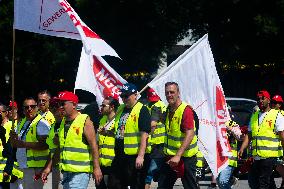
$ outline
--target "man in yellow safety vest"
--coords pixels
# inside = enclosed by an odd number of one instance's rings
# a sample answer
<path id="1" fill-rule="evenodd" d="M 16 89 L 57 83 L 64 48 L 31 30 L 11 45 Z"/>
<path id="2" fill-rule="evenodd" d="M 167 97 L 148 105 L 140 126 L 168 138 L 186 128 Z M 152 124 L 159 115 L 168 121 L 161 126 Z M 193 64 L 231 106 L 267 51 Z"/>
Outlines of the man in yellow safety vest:
<path id="1" fill-rule="evenodd" d="M 11 137 L 12 146 L 17 148 L 16 157 L 20 167 L 24 173 L 23 184 L 23 188 L 43 189 L 43 184 L 40 180 L 34 181 L 33 177 L 39 173 L 44 166 L 47 160 L 48 154 L 48 146 L 46 143 L 46 139 L 50 130 L 50 126 L 48 122 L 41 117 L 38 113 L 38 107 L 35 99 L 31 97 L 27 97 L 24 101 L 23 105 L 25 117 L 19 122 L 16 130 L 17 134 L 12 132 Z"/>
<path id="2" fill-rule="evenodd" d="M 255 112 L 252 116 L 248 130 L 248 135 L 249 141 L 252 141 L 252 153 L 254 160 L 251 169 L 249 173 L 249 184 L 252 189 L 268 189 L 270 185 L 270 178 L 276 163 L 277 158 L 281 156 L 283 148 L 284 142 L 284 117 L 279 111 L 275 109 L 271 109 L 270 104 L 270 94 L 264 90 L 257 93 L 257 103 L 260 110 Z M 282 145 L 283 146 L 279 145 L 281 141 Z"/>
<path id="3" fill-rule="evenodd" d="M 130 83 L 126 83 L 121 90 L 121 97 L 124 104 L 120 105 L 117 112 L 115 119 L 115 157 L 112 163 L 112 171 L 110 175 L 108 188 L 114 189 L 127 188 L 135 188 L 144 189 L 145 185 L 145 179 L 148 167 L 149 161 L 149 156 L 147 153 L 151 152 L 147 145 L 148 134 L 151 132 L 150 117 L 149 109 L 137 100 L 137 89 L 135 85 Z"/>
<path id="4" fill-rule="evenodd" d="M 81 114 L 77 111 L 76 107 L 78 103 L 78 97 L 74 93 L 67 91 L 63 91 L 65 92 L 60 92 L 57 98 L 60 102 L 60 107 L 62 107 L 64 111 L 65 118 L 61 122 L 58 134 L 59 138 L 60 154 L 60 160 L 59 167 L 63 175 L 63 179 L 62 183 L 64 188 L 74 189 L 78 188 L 82 188 L 87 189 L 88 185 L 91 175 L 92 175 L 95 180 L 96 184 L 99 184 L 102 178 L 102 174 L 100 169 L 98 147 L 96 141 L 96 136 L 94 127 L 92 122 L 87 114 Z"/>
<path id="5" fill-rule="evenodd" d="M 101 107 L 101 113 L 103 116 L 100 121 L 100 124 L 98 129 L 99 139 L 100 164 L 104 178 L 99 185 L 96 186 L 97 189 L 107 189 L 108 177 L 111 172 L 111 168 L 112 162 L 115 156 L 115 152 L 114 147 L 115 146 L 114 129 L 115 120 L 114 118 L 116 114 L 117 109 L 119 105 L 119 101 L 111 96 L 107 96 L 103 101 L 100 107 Z"/>
<path id="6" fill-rule="evenodd" d="M 165 120 L 166 132 L 166 138 L 164 148 L 164 152 L 166 156 L 166 162 L 162 165 L 159 179 L 158 184 L 158 188 L 163 189 L 168 188 L 172 188 L 178 176 L 180 176 L 185 189 L 197 189 L 196 171 L 196 167 L 197 159 L 196 155 L 198 151 L 197 142 L 197 137 L 195 133 L 194 115 L 191 107 L 180 99 L 180 93 L 178 84 L 175 82 L 167 82 L 165 85 L 165 95 L 167 100 L 169 104 L 167 108 L 166 116 Z"/>

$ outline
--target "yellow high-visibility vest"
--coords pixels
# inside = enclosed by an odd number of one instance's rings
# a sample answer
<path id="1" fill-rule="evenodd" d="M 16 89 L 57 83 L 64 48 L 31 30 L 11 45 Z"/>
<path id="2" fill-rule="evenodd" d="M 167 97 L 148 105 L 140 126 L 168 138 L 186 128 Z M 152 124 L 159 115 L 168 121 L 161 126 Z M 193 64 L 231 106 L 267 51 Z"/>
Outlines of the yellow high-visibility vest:
<path id="1" fill-rule="evenodd" d="M 45 112 L 43 115 L 42 113 L 42 118 L 46 120 L 50 125 L 53 125 L 55 122 L 55 118 L 51 111 L 49 111 Z"/>
<path id="2" fill-rule="evenodd" d="M 115 140 L 114 136 L 109 136 L 101 134 L 99 134 L 99 147 L 100 159 L 100 163 L 101 165 L 106 167 L 111 166 L 113 160 L 115 156 L 115 152 L 114 148 L 115 144 Z M 108 121 L 108 119 L 106 115 L 105 115 L 101 118 L 100 122 L 100 126 L 98 127 L 103 127 Z M 110 130 L 114 129 L 114 121 L 112 125 L 109 129 Z"/>
<path id="3" fill-rule="evenodd" d="M 48 149 L 44 150 L 41 150 L 27 149 L 27 165 L 29 168 L 44 167 L 46 162 L 48 158 L 49 151 Z M 37 115 L 37 116 L 31 123 L 29 127 L 28 131 L 26 135 L 26 142 L 38 142 L 37 135 L 37 126 L 38 122 L 42 119 L 41 115 Z"/>
<path id="4" fill-rule="evenodd" d="M 181 132 L 180 127 L 180 126 L 182 119 L 183 113 L 185 109 L 188 105 L 186 103 L 182 103 L 175 111 L 173 116 L 171 120 L 169 120 L 169 112 L 167 112 L 166 121 L 165 126 L 166 124 L 166 130 L 167 134 L 166 141 L 164 147 L 164 153 L 167 155 L 171 155 L 173 156 L 177 154 L 177 152 L 181 146 L 185 136 L 185 133 Z M 181 156 L 185 157 L 191 157 L 197 154 L 198 150 L 197 141 L 197 137 L 196 134 L 188 147 Z M 194 125 L 194 129 L 195 131 L 195 127 Z"/>
<path id="5" fill-rule="evenodd" d="M 264 158 L 275 157 L 280 157 L 282 152 L 282 147 L 278 144 L 280 144 L 279 136 L 278 135 L 275 131 L 275 124 L 279 111 L 277 110 L 271 109 L 266 115 L 261 124 L 259 126 L 259 111 L 255 112 L 252 116 L 250 124 L 251 126 L 252 140 L 253 156 L 259 156 Z"/>
<path id="6" fill-rule="evenodd" d="M 124 150 L 125 154 L 130 155 L 137 155 L 139 151 L 140 144 L 141 134 L 139 130 L 138 123 L 140 111 L 143 106 L 143 104 L 139 102 L 138 101 L 132 109 L 128 117 L 125 125 L 124 136 Z M 118 129 L 118 123 L 120 119 L 122 113 L 125 107 L 125 105 L 123 104 L 119 106 L 115 120 L 115 131 L 119 130 Z M 151 145 L 147 145 L 146 152 L 146 153 L 150 153 L 151 149 Z"/>
<path id="7" fill-rule="evenodd" d="M 49 134 L 46 140 L 47 145 L 48 143 L 50 154 L 51 152 L 51 157 L 53 156 L 55 151 L 58 147 L 58 145 L 54 144 L 53 140 L 55 136 L 55 134 L 59 131 L 55 131 L 55 122 L 51 127 Z M 64 120 L 65 122 L 65 117 L 64 117 L 61 122 Z"/>
<path id="8" fill-rule="evenodd" d="M 156 127 L 154 131 L 151 135 L 151 144 L 161 144 L 165 142 L 165 138 L 166 132 L 165 126 L 162 122 L 158 122 Z M 151 111 L 153 107 L 157 107 L 161 109 L 162 113 L 166 112 L 166 108 L 165 104 L 161 101 L 158 101 L 155 103 L 150 107 L 148 106 L 149 111 L 151 112 Z"/>
<path id="9" fill-rule="evenodd" d="M 1 148 L 0 151 L 0 182 L 3 182 L 3 172 L 5 168 L 7 159 L 2 156 L 3 147 L 1 139 L 0 141 Z M 14 162 L 14 165 L 12 171 L 12 175 L 16 176 L 18 179 L 22 179 L 23 177 L 23 172 L 18 169 L 18 165 L 17 162 Z M 9 139 L 9 135 L 12 127 L 12 121 L 8 121 L 2 126 L 4 127 L 6 131 L 5 135 L 6 143 Z M 11 175 L 8 180 L 5 181 L 10 183 Z"/>
<path id="10" fill-rule="evenodd" d="M 203 157 L 204 157 L 200 150 L 198 148 L 198 151 L 196 155 L 197 159 L 196 167 L 202 168 L 204 165 L 203 161 Z"/>
<path id="11" fill-rule="evenodd" d="M 234 142 L 230 143 L 231 147 L 232 155 L 233 156 L 229 157 L 229 165 L 233 167 L 237 167 L 238 165 L 238 156 L 237 152 L 238 154 L 237 149 L 237 140 L 234 140 Z"/>
<path id="12" fill-rule="evenodd" d="M 66 137 L 64 136 L 65 132 L 65 127 L 64 129 L 65 122 L 65 118 L 61 123 L 59 131 L 60 151 L 60 160 L 59 167 L 61 171 L 74 172 L 81 172 L 92 173 L 93 171 L 93 158 L 91 152 L 90 146 L 89 145 L 84 143 L 83 141 L 85 122 L 89 115 L 85 114 L 79 114 L 75 119 L 70 126 L 69 130 L 67 131 Z"/>

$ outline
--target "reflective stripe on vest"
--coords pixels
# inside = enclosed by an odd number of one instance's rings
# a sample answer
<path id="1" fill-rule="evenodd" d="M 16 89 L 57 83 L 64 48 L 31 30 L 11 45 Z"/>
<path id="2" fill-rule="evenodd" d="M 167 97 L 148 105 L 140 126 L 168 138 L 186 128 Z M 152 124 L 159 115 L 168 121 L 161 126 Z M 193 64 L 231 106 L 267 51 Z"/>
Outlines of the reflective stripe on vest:
<path id="1" fill-rule="evenodd" d="M 106 166 L 111 166 L 112 160 L 114 159 L 115 155 L 114 147 L 115 145 L 115 140 L 114 136 L 109 136 L 101 134 L 99 134 L 99 142 L 100 164 L 103 166 L 108 167 Z M 106 115 L 105 115 L 101 118 L 100 122 L 100 126 L 98 127 L 102 127 L 104 126 L 108 123 L 108 119 Z M 113 124 L 109 129 L 110 130 L 114 129 L 114 121 Z"/>
<path id="2" fill-rule="evenodd" d="M 23 117 L 17 126 L 17 130 L 16 128 L 17 134 L 20 134 L 20 132 L 26 121 L 27 120 L 25 116 L 24 119 Z"/>
<path id="3" fill-rule="evenodd" d="M 199 149 L 196 155 L 197 159 L 197 161 L 196 166 L 200 168 L 202 168 L 204 166 L 203 163 L 203 158 L 204 160 L 203 155 Z"/>
<path id="4" fill-rule="evenodd" d="M 60 156 L 60 162 L 59 164 L 60 170 L 70 172 L 84 172 L 91 173 L 93 170 L 93 158 L 90 149 L 89 145 L 85 144 L 83 141 L 83 134 L 84 130 L 85 122 L 89 115 L 85 114 L 79 114 L 75 119 L 70 126 L 69 130 L 67 131 L 66 138 L 65 138 L 64 134 L 65 130 L 64 132 L 65 119 L 61 123 L 59 131 L 60 151 L 61 151 Z"/>
<path id="5" fill-rule="evenodd" d="M 154 131 L 151 135 L 151 144 L 161 144 L 165 142 L 165 132 L 166 134 L 165 125 L 163 123 L 159 122 L 158 122 L 156 127 Z M 150 107 L 148 107 L 148 108 L 151 114 L 151 111 L 154 106 L 155 107 L 159 108 L 163 114 L 166 110 L 166 107 L 164 103 L 162 101 L 158 101 L 155 103 Z"/>
<path id="6" fill-rule="evenodd" d="M 237 147 L 237 140 L 235 140 L 234 143 L 230 143 L 231 147 L 232 155 L 233 156 L 229 157 L 229 165 L 233 167 L 237 167 L 238 163 Z"/>
<path id="7" fill-rule="evenodd" d="M 0 182 L 3 182 L 3 172 L 6 166 L 6 163 L 7 159 L 2 156 L 3 146 L 1 150 L 0 163 Z M 12 171 L 12 175 L 13 175 L 19 178 L 20 179 L 24 178 L 23 177 L 23 172 L 19 170 L 17 164 L 18 166 L 17 162 L 14 162 L 14 165 Z M 12 125 L 12 121 L 10 121 L 6 122 L 3 126 L 5 129 L 6 130 L 5 137 L 6 143 L 9 139 L 9 135 L 11 130 Z M 6 180 L 6 182 L 9 182 L 11 178 L 11 176 L 10 175 L 9 179 Z M 2 143 L 0 139 L 1 145 L 2 147 Z"/>
<path id="8" fill-rule="evenodd" d="M 46 162 L 48 158 L 49 150 L 39 150 L 27 149 L 27 165 L 29 168 L 40 167 L 44 167 Z M 37 135 L 37 126 L 38 122 L 42 119 L 41 115 L 37 115 L 34 119 L 29 126 L 29 127 L 28 131 L 26 135 L 26 142 L 38 142 Z"/>
<path id="9" fill-rule="evenodd" d="M 253 156 L 259 156 L 264 158 L 275 157 L 280 157 L 282 153 L 282 148 L 280 144 L 279 136 L 275 133 L 275 124 L 279 111 L 277 110 L 271 109 L 271 110 L 267 112 L 261 124 L 259 126 L 259 111 L 255 112 L 252 116 L 250 125 L 251 125 L 252 140 Z"/>
<path id="10" fill-rule="evenodd" d="M 55 122 L 51 127 L 48 137 L 46 140 L 47 145 L 48 144 L 51 155 L 52 158 L 53 156 L 55 151 L 58 147 L 59 146 L 55 144 L 53 140 L 54 140 L 55 134 L 56 133 L 55 130 Z M 61 122 L 64 120 L 65 122 L 65 117 L 64 117 Z"/>
<path id="11" fill-rule="evenodd" d="M 125 154 L 130 155 L 134 155 L 138 154 L 139 151 L 141 134 L 139 131 L 138 123 L 140 111 L 143 106 L 143 104 L 139 102 L 138 101 L 132 109 L 128 117 L 125 125 L 124 138 L 124 150 Z M 115 130 L 116 132 L 118 128 L 118 124 L 122 113 L 125 107 L 125 105 L 123 104 L 119 106 L 115 120 Z M 146 153 L 150 153 L 150 151 L 151 149 L 149 144 L 147 144 Z"/>
<path id="12" fill-rule="evenodd" d="M 176 155 L 177 152 L 180 147 L 185 136 L 185 133 L 181 132 L 180 127 L 184 110 L 188 106 L 186 103 L 182 103 L 175 111 L 171 121 L 169 119 L 169 112 L 167 112 L 166 123 L 165 122 L 167 135 L 166 140 L 166 142 L 164 148 L 164 153 L 168 155 Z M 198 152 L 197 141 L 197 137 L 196 134 L 190 144 L 182 155 L 184 157 L 190 157 L 194 156 Z"/>
<path id="13" fill-rule="evenodd" d="M 14 162 L 14 165 L 12 171 L 12 175 L 16 176 L 18 179 L 22 179 L 23 177 L 23 173 L 20 169 L 19 171 L 19 168 L 16 162 Z M 4 160 L 1 160 L 0 165 L 0 182 L 3 182 L 3 173 L 6 166 L 6 159 L 2 159 Z M 10 182 L 11 178 L 11 176 L 9 176 L 9 178 L 4 182 Z"/>

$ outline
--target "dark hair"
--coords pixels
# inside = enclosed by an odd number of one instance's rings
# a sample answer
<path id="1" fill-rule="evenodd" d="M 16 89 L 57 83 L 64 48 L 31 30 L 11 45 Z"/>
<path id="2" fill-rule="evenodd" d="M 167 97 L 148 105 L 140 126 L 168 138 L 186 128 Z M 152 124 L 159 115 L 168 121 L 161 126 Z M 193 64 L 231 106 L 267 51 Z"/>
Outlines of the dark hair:
<path id="1" fill-rule="evenodd" d="M 36 103 L 38 102 L 34 99 L 36 98 L 30 97 L 26 97 L 23 102 L 23 104 L 24 106 L 24 102 L 28 100 L 32 100 L 36 102 Z"/>
<path id="2" fill-rule="evenodd" d="M 113 96 L 109 96 L 104 99 L 109 101 L 109 105 L 114 106 L 114 110 L 117 111 L 117 109 L 119 106 L 120 105 L 118 100 L 112 97 Z"/>
<path id="3" fill-rule="evenodd" d="M 178 91 L 179 91 L 179 87 L 178 83 L 174 82 L 166 82 L 165 84 L 165 88 L 166 87 L 170 85 L 175 85 L 176 86 Z"/>
<path id="4" fill-rule="evenodd" d="M 9 111 L 9 107 L 0 102 L 0 106 L 2 106 L 4 111 Z"/>
<path id="5" fill-rule="evenodd" d="M 50 99 L 51 97 L 51 95 L 49 91 L 47 90 L 43 90 L 39 92 L 38 95 L 40 95 L 47 94 Z"/>

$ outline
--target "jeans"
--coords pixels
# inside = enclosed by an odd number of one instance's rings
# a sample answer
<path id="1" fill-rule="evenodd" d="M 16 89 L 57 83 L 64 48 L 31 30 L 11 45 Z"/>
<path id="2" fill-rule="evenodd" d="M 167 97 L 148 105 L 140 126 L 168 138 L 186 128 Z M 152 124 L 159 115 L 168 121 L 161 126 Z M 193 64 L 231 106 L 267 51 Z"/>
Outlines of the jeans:
<path id="1" fill-rule="evenodd" d="M 161 167 L 164 162 L 164 158 L 154 158 L 156 159 L 151 159 L 150 165 L 149 167 L 145 181 L 145 184 L 151 184 L 151 183 L 153 179 L 153 177 L 155 181 L 158 177 Z"/>
<path id="2" fill-rule="evenodd" d="M 22 170 L 24 174 L 24 176 L 22 180 L 20 179 L 17 180 L 19 185 L 23 185 L 21 186 L 25 189 L 29 188 L 36 189 L 43 189 L 43 183 L 40 178 L 36 181 L 34 181 L 33 177 L 35 176 L 33 175 L 40 173 L 40 172 L 42 168 L 26 168 L 22 169 Z"/>
<path id="3" fill-rule="evenodd" d="M 62 180 L 63 189 L 87 189 L 91 175 L 90 173 L 86 173 L 68 172 L 62 172 L 63 174 L 63 182 Z"/>
<path id="4" fill-rule="evenodd" d="M 252 165 L 250 172 L 249 170 L 249 175 L 248 180 L 250 188 L 255 189 L 268 189 L 270 188 L 271 178 L 272 173 L 274 168 L 276 164 L 276 158 L 266 158 L 268 159 L 254 160 L 254 161 Z"/>
<path id="5" fill-rule="evenodd" d="M 194 157 L 182 157 L 182 159 L 184 163 L 184 174 L 183 178 L 181 178 L 184 189 L 196 189 L 198 188 L 197 184 L 196 175 L 196 166 L 197 160 L 196 156 L 192 156 Z M 162 165 L 158 182 L 158 189 L 172 189 L 177 179 L 177 175 L 175 171 L 173 171 L 169 165 L 166 162 L 162 164 Z"/>
<path id="6" fill-rule="evenodd" d="M 217 183 L 220 189 L 231 189 L 231 184 L 230 180 L 233 172 L 234 171 L 234 167 L 230 166 L 229 164 L 225 169 L 220 172 L 217 178 Z"/>

